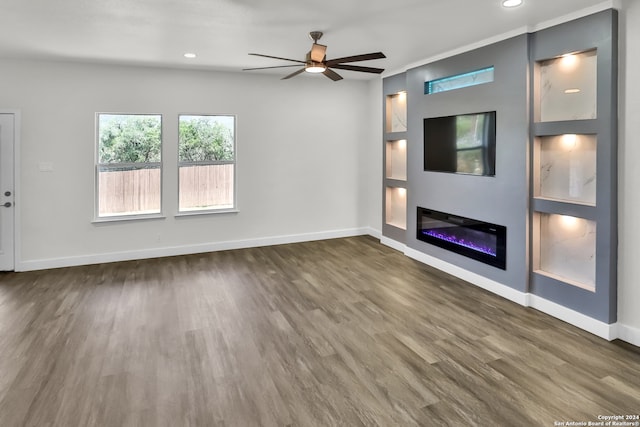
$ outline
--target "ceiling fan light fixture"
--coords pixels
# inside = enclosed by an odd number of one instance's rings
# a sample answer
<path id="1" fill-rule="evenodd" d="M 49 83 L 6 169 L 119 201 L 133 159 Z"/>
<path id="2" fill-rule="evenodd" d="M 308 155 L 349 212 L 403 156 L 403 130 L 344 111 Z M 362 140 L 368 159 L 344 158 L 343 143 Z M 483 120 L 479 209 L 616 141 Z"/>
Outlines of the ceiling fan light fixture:
<path id="1" fill-rule="evenodd" d="M 324 64 L 316 62 L 310 62 L 305 65 L 305 71 L 309 73 L 321 73 L 325 71 L 327 67 Z"/>

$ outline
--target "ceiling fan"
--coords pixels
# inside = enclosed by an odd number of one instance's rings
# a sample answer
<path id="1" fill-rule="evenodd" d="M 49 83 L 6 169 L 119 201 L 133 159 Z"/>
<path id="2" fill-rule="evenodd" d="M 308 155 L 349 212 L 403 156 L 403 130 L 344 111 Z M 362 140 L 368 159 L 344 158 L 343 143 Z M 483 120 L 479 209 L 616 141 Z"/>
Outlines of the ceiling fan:
<path id="1" fill-rule="evenodd" d="M 300 63 L 304 67 L 282 78 L 283 80 L 291 78 L 304 72 L 313 73 L 321 73 L 334 81 L 344 79 L 331 68 L 353 71 L 380 74 L 384 69 L 345 64 L 369 60 L 387 58 L 382 52 L 371 53 L 327 60 L 325 55 L 327 46 L 316 43 L 322 37 L 323 33 L 319 31 L 311 31 L 308 36 L 313 40 L 312 48 L 306 55 L 306 60 L 298 60 L 254 53 L 249 53 L 249 55 L 269 58 L 299 63 L 295 65 L 286 65 L 243 69 L 243 71 L 293 67 L 300 67 Z"/>

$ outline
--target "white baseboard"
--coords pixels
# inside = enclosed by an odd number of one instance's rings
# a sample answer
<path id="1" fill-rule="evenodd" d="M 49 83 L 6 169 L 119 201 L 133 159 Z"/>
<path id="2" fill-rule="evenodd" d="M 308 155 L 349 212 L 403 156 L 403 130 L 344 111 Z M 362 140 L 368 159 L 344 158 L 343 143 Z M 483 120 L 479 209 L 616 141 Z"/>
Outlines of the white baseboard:
<path id="1" fill-rule="evenodd" d="M 381 244 L 385 245 L 403 253 L 405 253 L 406 249 L 406 245 L 389 238 L 384 236 L 383 235 L 380 239 Z"/>
<path id="2" fill-rule="evenodd" d="M 536 309 L 604 339 L 609 340 L 620 339 L 633 345 L 640 346 L 640 330 L 620 323 L 612 324 L 607 324 L 530 293 L 521 292 L 500 283 L 484 277 L 408 247 L 404 244 L 383 236 L 380 243 L 402 252 L 407 256 L 418 261 L 459 278 L 523 306 Z"/>
<path id="3" fill-rule="evenodd" d="M 640 347 L 640 329 L 619 323 L 617 325 L 617 338 L 624 341 L 636 346 Z"/>
<path id="4" fill-rule="evenodd" d="M 529 306 L 579 328 L 610 341 L 614 339 L 618 338 L 618 324 L 608 324 L 597 320 L 575 311 L 535 295 L 529 293 Z"/>
<path id="5" fill-rule="evenodd" d="M 459 267 L 413 249 L 407 248 L 404 253 L 409 257 L 471 283 L 475 285 L 498 295 L 504 298 L 525 306 L 527 305 L 527 293 L 523 293 L 505 285 Z"/>
<path id="6" fill-rule="evenodd" d="M 139 250 L 87 255 L 56 258 L 22 261 L 15 267 L 15 271 L 30 271 L 66 267 L 114 262 L 135 260 L 200 253 L 284 244 L 349 237 L 372 234 L 375 238 L 376 230 L 368 227 L 318 232 L 251 239 L 208 243 L 202 244 L 145 249 Z"/>
<path id="7" fill-rule="evenodd" d="M 372 228 L 373 227 L 365 227 L 364 230 L 366 230 L 368 235 L 380 240 L 383 238 L 382 233 L 380 230 Z"/>

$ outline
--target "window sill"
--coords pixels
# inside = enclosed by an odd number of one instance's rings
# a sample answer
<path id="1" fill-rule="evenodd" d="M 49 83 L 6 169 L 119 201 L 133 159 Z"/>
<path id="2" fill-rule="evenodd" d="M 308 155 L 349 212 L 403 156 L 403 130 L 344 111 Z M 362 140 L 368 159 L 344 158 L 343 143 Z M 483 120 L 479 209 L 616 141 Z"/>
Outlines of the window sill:
<path id="1" fill-rule="evenodd" d="M 188 217 L 205 215 L 228 214 L 230 213 L 235 214 L 239 213 L 239 210 L 234 208 L 230 208 L 228 209 L 206 210 L 197 211 L 199 210 L 190 211 L 186 211 L 180 212 L 174 215 L 175 218 Z"/>
<path id="2" fill-rule="evenodd" d="M 159 214 L 144 214 L 140 215 L 134 215 L 118 216 L 104 217 L 94 218 L 91 224 L 97 224 L 118 222 L 129 221 L 154 220 L 162 220 L 166 219 L 166 216 Z"/>

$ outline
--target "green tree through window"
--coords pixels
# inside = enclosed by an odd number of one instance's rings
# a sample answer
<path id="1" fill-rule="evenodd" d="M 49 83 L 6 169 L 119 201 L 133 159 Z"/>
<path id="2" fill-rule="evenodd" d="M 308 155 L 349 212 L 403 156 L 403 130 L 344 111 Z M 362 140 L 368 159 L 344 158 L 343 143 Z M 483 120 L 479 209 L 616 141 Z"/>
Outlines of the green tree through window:
<path id="1" fill-rule="evenodd" d="M 99 163 L 119 163 L 160 162 L 161 156 L 161 121 L 159 116 L 137 115 L 115 115 L 101 114 L 99 121 Z"/>
<path id="2" fill-rule="evenodd" d="M 181 116 L 179 126 L 180 141 L 179 148 L 179 161 L 184 162 L 215 161 L 230 161 L 234 159 L 234 146 L 233 127 L 228 123 L 219 120 L 214 116 Z"/>

